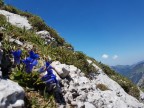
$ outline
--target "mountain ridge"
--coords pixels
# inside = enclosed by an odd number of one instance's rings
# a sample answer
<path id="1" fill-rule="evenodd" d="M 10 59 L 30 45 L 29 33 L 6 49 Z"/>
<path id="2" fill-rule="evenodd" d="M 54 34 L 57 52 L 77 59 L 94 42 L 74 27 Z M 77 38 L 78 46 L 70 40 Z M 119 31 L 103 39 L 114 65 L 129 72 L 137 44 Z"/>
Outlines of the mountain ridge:
<path id="1" fill-rule="evenodd" d="M 118 66 L 120 65 L 114 66 L 111 67 L 111 68 L 123 75 L 127 77 L 132 80 L 135 84 L 139 83 L 139 82 L 141 79 L 144 73 L 144 60 L 141 61 L 136 63 L 132 65 L 122 65 L 122 67 Z"/>

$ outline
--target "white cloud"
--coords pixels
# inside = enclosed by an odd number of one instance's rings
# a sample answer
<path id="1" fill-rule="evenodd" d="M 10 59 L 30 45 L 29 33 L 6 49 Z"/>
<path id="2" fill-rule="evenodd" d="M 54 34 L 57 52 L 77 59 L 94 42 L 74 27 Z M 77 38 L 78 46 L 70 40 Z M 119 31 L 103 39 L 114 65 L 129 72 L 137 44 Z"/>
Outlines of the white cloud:
<path id="1" fill-rule="evenodd" d="M 118 58 L 118 55 L 114 55 L 113 58 L 114 60 Z"/>
<path id="2" fill-rule="evenodd" d="M 102 56 L 103 59 L 107 59 L 109 56 L 110 55 L 104 54 Z"/>

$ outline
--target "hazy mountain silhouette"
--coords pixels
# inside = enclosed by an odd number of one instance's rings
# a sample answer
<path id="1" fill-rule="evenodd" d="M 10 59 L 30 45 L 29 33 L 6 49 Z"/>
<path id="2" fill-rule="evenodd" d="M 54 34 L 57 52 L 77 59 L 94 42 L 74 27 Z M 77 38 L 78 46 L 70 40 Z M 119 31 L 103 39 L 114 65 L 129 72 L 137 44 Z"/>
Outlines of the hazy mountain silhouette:
<path id="1" fill-rule="evenodd" d="M 132 65 L 120 65 L 112 66 L 110 67 L 116 71 L 116 72 L 120 73 L 120 74 L 125 76 L 132 80 L 135 84 L 138 84 L 141 79 L 142 81 L 142 79 L 144 75 L 144 61 L 141 61 L 137 63 Z"/>

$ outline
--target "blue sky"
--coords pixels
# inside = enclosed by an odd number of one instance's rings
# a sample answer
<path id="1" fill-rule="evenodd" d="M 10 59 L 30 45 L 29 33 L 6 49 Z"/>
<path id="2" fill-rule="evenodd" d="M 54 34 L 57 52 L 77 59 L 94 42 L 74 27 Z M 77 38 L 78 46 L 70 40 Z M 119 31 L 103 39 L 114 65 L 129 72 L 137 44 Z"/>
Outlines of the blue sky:
<path id="1" fill-rule="evenodd" d="M 26 10 L 34 14 L 41 16 L 47 24 L 55 29 L 66 41 L 70 43 L 74 46 L 75 50 L 82 51 L 86 54 L 96 59 L 97 60 L 109 65 L 126 64 L 132 64 L 142 60 L 144 60 L 144 30 L 144 0 L 5 0 L 7 4 L 10 4 L 22 10 Z"/>

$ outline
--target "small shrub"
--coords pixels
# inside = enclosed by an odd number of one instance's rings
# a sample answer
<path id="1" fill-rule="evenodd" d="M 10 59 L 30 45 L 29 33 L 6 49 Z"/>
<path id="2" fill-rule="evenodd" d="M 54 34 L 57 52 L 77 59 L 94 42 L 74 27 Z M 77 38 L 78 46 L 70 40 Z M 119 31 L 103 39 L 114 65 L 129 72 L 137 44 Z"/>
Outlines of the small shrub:
<path id="1" fill-rule="evenodd" d="M 45 98 L 45 97 L 41 95 L 42 94 L 36 91 L 27 91 L 25 88 L 26 93 L 25 100 L 25 108 L 57 108 L 56 105 L 54 97 L 52 94 L 49 94 L 47 98 Z"/>
<path id="2" fill-rule="evenodd" d="M 0 26 L 4 26 L 5 25 L 7 21 L 5 16 L 1 14 L 0 15 Z"/>
<path id="3" fill-rule="evenodd" d="M 55 60 L 57 60 L 61 62 L 62 63 L 68 64 L 69 65 L 73 65 L 77 67 L 82 70 L 85 74 L 88 74 L 90 72 L 96 72 L 96 69 L 91 65 L 87 62 L 87 58 L 86 55 L 81 52 L 75 52 L 71 50 L 69 50 L 63 47 L 57 47 L 55 48 L 48 48 L 49 53 L 48 54 Z"/>
<path id="4" fill-rule="evenodd" d="M 138 86 L 132 86 L 128 93 L 133 96 L 137 98 L 138 100 L 140 95 L 140 90 L 136 87 Z"/>
<path id="5" fill-rule="evenodd" d="M 29 20 L 32 25 L 35 29 L 39 31 L 44 30 L 46 29 L 46 25 L 42 19 L 40 17 L 36 16 L 33 16 L 29 18 Z"/>
<path id="6" fill-rule="evenodd" d="M 102 91 L 104 91 L 109 90 L 107 86 L 103 84 L 98 84 L 97 83 L 96 88 L 98 88 Z"/>
<path id="7" fill-rule="evenodd" d="M 37 72 L 33 72 L 29 74 L 25 73 L 27 72 L 18 71 L 14 71 L 14 73 L 13 71 L 10 77 L 10 79 L 11 79 L 18 82 L 21 86 L 31 88 L 44 90 L 45 84 L 40 80 Z"/>
<path id="8" fill-rule="evenodd" d="M 14 6 L 9 5 L 5 5 L 3 8 L 3 9 L 12 13 L 17 14 L 19 13 L 19 10 L 18 9 L 13 7 Z"/>
<path id="9" fill-rule="evenodd" d="M 2 0 L 0 0 L 0 7 L 1 9 L 4 5 L 4 1 Z"/>
<path id="10" fill-rule="evenodd" d="M 68 43 L 64 43 L 64 46 L 68 49 L 74 51 L 74 49 L 72 45 Z"/>

